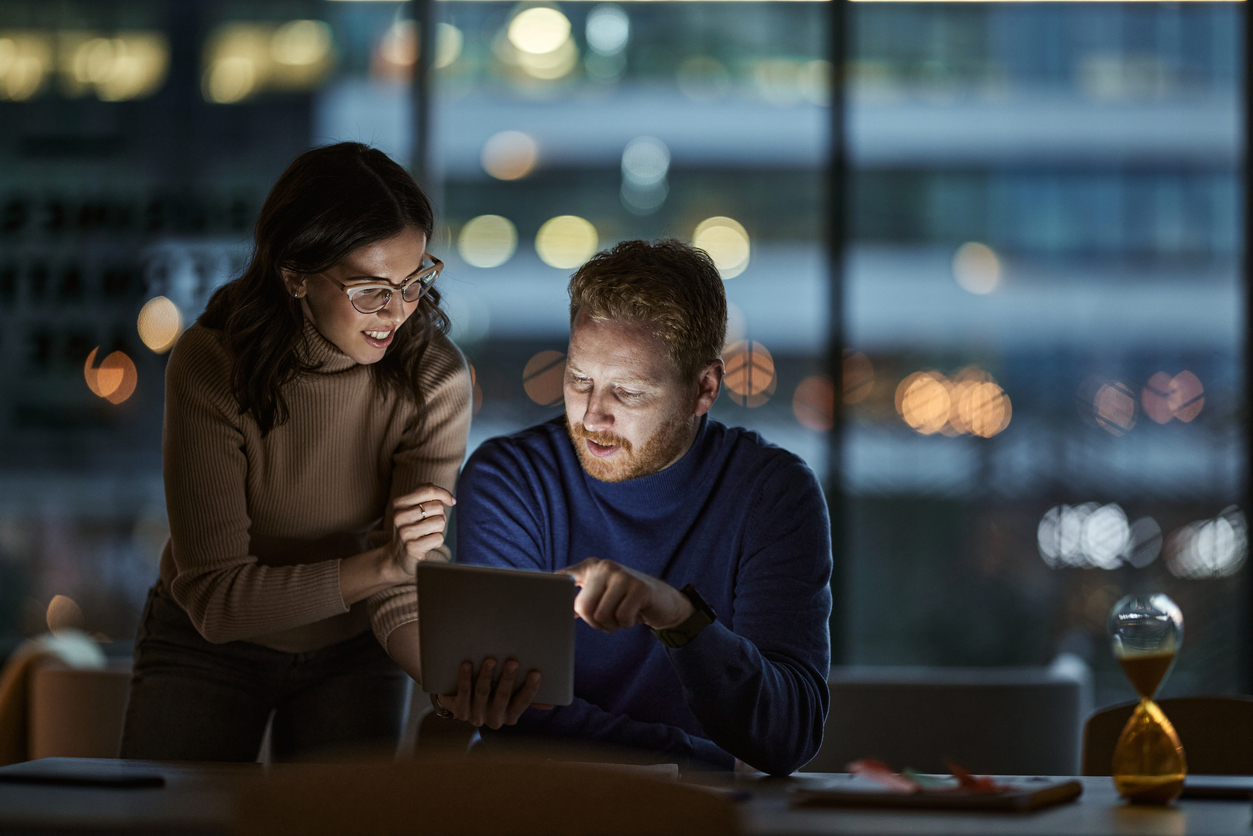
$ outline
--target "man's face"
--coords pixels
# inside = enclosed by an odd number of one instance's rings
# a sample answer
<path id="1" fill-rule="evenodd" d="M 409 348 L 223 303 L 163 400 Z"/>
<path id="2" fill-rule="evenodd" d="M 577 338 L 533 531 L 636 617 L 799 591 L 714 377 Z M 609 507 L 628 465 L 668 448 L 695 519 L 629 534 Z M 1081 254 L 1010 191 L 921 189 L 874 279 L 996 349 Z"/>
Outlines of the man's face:
<path id="1" fill-rule="evenodd" d="M 680 459 L 692 442 L 697 424 L 698 406 L 698 385 L 684 382 L 661 340 L 642 325 L 609 321 L 599 323 L 581 312 L 573 325 L 564 380 L 564 394 L 568 429 L 583 467 L 592 477 L 605 482 L 619 482 L 658 472 Z"/>

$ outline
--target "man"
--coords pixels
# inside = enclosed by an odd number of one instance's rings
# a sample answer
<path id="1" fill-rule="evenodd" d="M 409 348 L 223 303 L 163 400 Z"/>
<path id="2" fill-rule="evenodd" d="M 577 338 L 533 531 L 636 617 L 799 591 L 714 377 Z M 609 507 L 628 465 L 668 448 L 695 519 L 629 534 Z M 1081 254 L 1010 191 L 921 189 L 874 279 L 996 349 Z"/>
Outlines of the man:
<path id="1" fill-rule="evenodd" d="M 476 723 L 517 725 L 483 732 L 487 746 L 498 736 L 535 735 L 640 748 L 667 760 L 732 768 L 737 759 L 766 773 L 789 774 L 818 751 L 829 700 L 830 533 L 823 493 L 802 460 L 748 432 L 708 419 L 722 379 L 727 304 L 720 276 L 707 255 L 675 241 L 629 241 L 594 257 L 571 279 L 571 335 L 564 380 L 565 416 L 513 435 L 489 440 L 471 457 L 458 481 L 457 559 L 463 563 L 565 572 L 578 584 L 575 699 L 570 706 L 522 711 L 538 684 L 534 672 L 510 708 L 494 697 L 495 721 L 482 711 L 492 672 L 484 663 Z M 458 715 L 464 715 L 470 666 L 466 663 Z M 504 666 L 502 683 L 512 684 L 516 662 Z"/>

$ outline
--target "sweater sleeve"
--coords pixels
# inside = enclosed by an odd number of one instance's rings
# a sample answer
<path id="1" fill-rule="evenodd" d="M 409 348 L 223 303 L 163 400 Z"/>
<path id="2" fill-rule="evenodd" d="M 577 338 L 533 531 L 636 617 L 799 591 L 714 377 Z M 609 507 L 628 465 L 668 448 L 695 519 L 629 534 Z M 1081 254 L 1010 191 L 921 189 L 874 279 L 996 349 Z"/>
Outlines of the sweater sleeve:
<path id="1" fill-rule="evenodd" d="M 339 560 L 288 566 L 263 566 L 249 551 L 250 522 L 246 492 L 247 467 L 243 421 L 230 388 L 230 357 L 211 331 L 194 326 L 179 340 L 167 367 L 163 443 L 163 470 L 170 531 L 170 549 L 176 572 L 169 591 L 208 642 L 222 643 L 295 628 L 347 612 L 339 587 Z"/>
<path id="2" fill-rule="evenodd" d="M 830 661 L 829 621 L 832 603 L 829 585 L 832 563 L 829 520 L 824 497 L 811 471 L 797 459 L 763 479 L 746 534 L 744 549 L 735 582 L 734 632 L 719 620 L 684 647 L 666 651 L 682 682 L 689 706 L 715 744 L 755 768 L 771 774 L 788 774 L 810 760 L 819 749 L 830 700 L 827 678 Z"/>
<path id="3" fill-rule="evenodd" d="M 458 349 L 443 335 L 438 335 L 427 351 L 419 378 L 426 401 L 426 419 L 409 427 L 393 456 L 391 499 L 410 493 L 423 484 L 434 484 L 453 492 L 456 485 L 458 471 L 464 459 L 472 410 L 472 381 L 464 358 Z M 367 598 L 367 609 L 374 632 L 380 643 L 386 648 L 388 637 L 398 626 L 418 620 L 415 584 L 407 583 L 390 588 Z M 371 545 L 376 546 L 389 542 L 394 532 L 392 504 L 389 500 L 381 529 L 371 533 Z M 442 546 L 427 556 L 428 560 L 447 562 L 450 558 L 448 546 Z"/>

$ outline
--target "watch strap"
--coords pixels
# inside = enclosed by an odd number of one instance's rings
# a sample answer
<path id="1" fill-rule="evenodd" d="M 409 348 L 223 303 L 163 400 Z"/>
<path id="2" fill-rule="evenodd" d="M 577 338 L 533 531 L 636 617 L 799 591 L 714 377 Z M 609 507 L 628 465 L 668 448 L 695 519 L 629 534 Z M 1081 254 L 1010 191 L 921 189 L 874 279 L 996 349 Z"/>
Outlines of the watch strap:
<path id="1" fill-rule="evenodd" d="M 679 591 L 693 603 L 694 611 L 690 617 L 675 627 L 658 630 L 650 628 L 659 641 L 670 648 L 680 648 L 691 642 L 706 627 L 716 621 L 716 613 L 703 599 L 692 584 L 687 584 Z"/>

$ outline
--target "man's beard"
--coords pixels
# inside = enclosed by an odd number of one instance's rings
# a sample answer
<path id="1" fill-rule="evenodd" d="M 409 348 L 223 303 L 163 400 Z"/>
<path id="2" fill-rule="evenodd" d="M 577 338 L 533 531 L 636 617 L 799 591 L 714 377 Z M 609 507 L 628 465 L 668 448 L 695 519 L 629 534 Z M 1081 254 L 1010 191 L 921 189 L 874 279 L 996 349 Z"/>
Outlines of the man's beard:
<path id="1" fill-rule="evenodd" d="M 678 413 L 660 427 L 637 451 L 627 439 L 611 433 L 588 431 L 579 423 L 566 422 L 568 431 L 583 468 L 591 477 L 604 482 L 620 482 L 653 474 L 663 469 L 678 457 L 691 440 L 691 422 L 687 416 Z M 593 455 L 587 447 L 587 439 L 603 446 L 618 446 L 620 450 L 607 460 Z"/>

